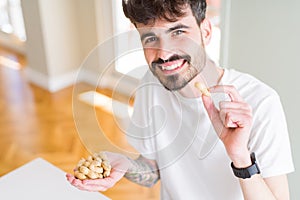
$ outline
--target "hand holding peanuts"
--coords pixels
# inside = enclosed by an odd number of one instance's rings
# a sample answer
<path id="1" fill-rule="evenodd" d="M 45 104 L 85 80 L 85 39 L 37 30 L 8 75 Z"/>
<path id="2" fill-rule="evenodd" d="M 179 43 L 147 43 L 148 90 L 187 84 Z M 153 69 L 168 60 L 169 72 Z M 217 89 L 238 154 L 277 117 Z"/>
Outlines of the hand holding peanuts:
<path id="1" fill-rule="evenodd" d="M 210 93 L 225 93 L 230 97 L 231 101 L 221 101 L 219 104 L 219 111 L 215 106 L 211 96 L 206 95 L 201 91 L 205 95 L 202 95 L 202 100 L 214 128 L 219 137 L 224 144 L 228 155 L 231 159 L 236 167 L 243 167 L 251 164 L 250 155 L 247 145 L 249 140 L 251 128 L 252 128 L 252 109 L 250 105 L 246 103 L 234 87 L 230 86 L 219 85 L 209 88 Z"/>
<path id="2" fill-rule="evenodd" d="M 110 176 L 111 166 L 104 152 L 99 152 L 101 153 L 96 153 L 86 159 L 82 159 L 78 162 L 77 167 L 74 172 L 75 177 L 81 180 L 90 179 L 104 178 Z"/>
<path id="3" fill-rule="evenodd" d="M 71 174 L 67 174 L 66 177 L 71 184 L 79 189 L 89 191 L 105 191 L 115 185 L 115 183 L 119 181 L 124 175 L 127 171 L 131 163 L 128 158 L 120 154 L 108 152 L 105 152 L 105 154 L 101 154 L 101 156 L 95 154 L 91 156 L 86 159 L 81 159 L 78 163 L 73 175 Z M 101 160 L 101 166 L 99 165 Z"/>

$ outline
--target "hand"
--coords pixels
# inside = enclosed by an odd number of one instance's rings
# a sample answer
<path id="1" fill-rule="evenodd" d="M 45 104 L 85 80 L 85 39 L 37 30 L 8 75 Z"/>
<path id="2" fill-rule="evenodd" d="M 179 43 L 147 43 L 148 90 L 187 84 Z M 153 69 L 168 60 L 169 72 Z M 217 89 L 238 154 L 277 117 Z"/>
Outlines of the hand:
<path id="1" fill-rule="evenodd" d="M 249 139 L 250 133 L 252 126 L 252 109 L 250 105 L 246 103 L 233 86 L 222 86 L 218 85 L 208 89 L 212 93 L 225 93 L 229 95 L 231 101 L 221 101 L 219 105 L 220 111 L 215 107 L 211 97 L 206 96 L 202 95 L 203 102 L 211 121 L 216 132 L 223 143 L 224 143 L 227 153 L 233 162 L 234 166 L 239 168 L 244 167 L 251 165 L 250 154 L 247 146 Z"/>
<path id="2" fill-rule="evenodd" d="M 105 191 L 110 188 L 114 186 L 124 175 L 127 171 L 130 165 L 130 162 L 127 157 L 124 156 L 120 154 L 108 152 L 105 152 L 112 167 L 111 174 L 107 177 L 103 179 L 88 179 L 84 180 L 76 179 L 73 175 L 69 174 L 66 175 L 67 180 L 74 186 L 78 188 L 79 189 L 89 191 Z"/>

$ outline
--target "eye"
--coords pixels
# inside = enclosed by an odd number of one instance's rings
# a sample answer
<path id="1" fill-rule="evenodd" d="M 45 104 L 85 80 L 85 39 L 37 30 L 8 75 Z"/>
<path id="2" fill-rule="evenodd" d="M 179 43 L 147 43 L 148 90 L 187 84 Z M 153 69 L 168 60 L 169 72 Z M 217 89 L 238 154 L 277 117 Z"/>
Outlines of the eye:
<path id="1" fill-rule="evenodd" d="M 173 32 L 172 33 L 173 36 L 177 36 L 182 34 L 185 32 L 183 30 L 179 29 L 177 30 L 176 30 Z"/>
<path id="2" fill-rule="evenodd" d="M 144 44 L 147 44 L 152 43 L 158 40 L 157 37 L 153 36 L 151 37 L 145 38 L 144 40 Z"/>

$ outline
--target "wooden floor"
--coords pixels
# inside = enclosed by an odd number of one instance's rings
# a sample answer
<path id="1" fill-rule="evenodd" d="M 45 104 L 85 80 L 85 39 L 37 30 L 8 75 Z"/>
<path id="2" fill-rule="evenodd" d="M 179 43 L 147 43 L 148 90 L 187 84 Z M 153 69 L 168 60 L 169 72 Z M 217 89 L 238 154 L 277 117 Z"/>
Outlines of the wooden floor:
<path id="1" fill-rule="evenodd" d="M 28 83 L 24 74 L 24 66 L 27 60 L 23 57 L 0 47 L 0 153 L 0 176 L 4 175 L 30 161 L 37 157 L 41 157 L 63 170 L 70 173 L 80 158 L 88 156 L 89 152 L 103 150 L 135 152 L 129 145 L 128 145 L 122 132 L 116 125 L 116 121 L 111 114 L 99 108 L 95 108 L 78 100 L 77 96 L 79 92 L 94 90 L 90 85 L 80 84 L 67 88 L 55 93 L 51 93 L 38 87 Z M 122 200 L 126 199 L 135 200 L 150 200 L 159 199 L 159 184 L 150 189 L 139 186 L 124 179 L 122 179 L 115 187 L 103 193 L 114 200 Z M 102 89 L 98 91 L 110 96 L 111 91 Z M 118 98 L 122 99 L 121 94 Z M 14 65 L 20 63 L 21 65 Z"/>

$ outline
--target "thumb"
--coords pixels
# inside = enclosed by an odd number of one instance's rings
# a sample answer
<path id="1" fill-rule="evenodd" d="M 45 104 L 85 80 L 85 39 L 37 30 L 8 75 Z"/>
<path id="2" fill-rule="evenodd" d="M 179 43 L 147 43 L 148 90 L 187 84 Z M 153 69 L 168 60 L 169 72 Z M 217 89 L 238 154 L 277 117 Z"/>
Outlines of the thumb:
<path id="1" fill-rule="evenodd" d="M 220 117 L 219 112 L 219 111 L 215 106 L 211 97 L 211 96 L 202 95 L 202 100 L 205 108 L 212 123 L 217 133 L 223 129 L 223 124 Z"/>

